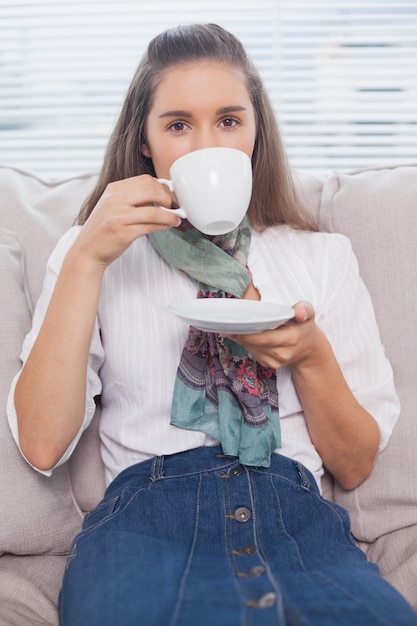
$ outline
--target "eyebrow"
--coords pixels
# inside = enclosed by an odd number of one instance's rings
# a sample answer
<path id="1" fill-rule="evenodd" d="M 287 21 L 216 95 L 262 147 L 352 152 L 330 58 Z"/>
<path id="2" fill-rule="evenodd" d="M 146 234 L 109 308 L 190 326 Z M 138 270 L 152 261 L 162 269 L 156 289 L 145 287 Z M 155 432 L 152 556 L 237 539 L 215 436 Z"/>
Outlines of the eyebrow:
<path id="1" fill-rule="evenodd" d="M 179 117 L 190 118 L 192 117 L 192 113 L 188 111 L 182 110 L 170 110 L 159 115 L 159 118 L 172 117 Z M 216 115 L 227 114 L 242 111 L 247 111 L 246 107 L 238 105 L 232 105 L 230 106 L 222 107 L 216 110 Z"/>

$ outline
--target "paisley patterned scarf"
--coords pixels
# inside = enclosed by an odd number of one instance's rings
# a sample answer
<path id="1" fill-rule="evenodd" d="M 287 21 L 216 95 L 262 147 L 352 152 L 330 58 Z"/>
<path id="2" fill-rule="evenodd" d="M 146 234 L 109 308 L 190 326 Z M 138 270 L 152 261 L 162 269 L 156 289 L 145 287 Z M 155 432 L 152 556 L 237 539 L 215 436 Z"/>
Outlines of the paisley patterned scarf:
<path id="1" fill-rule="evenodd" d="M 276 378 L 276 372 L 257 363 L 250 353 L 233 341 L 213 333 L 204 332 L 191 326 L 183 351 L 176 378 L 171 413 L 171 424 L 184 429 L 202 431 L 221 443 L 225 455 L 237 456 L 242 464 L 269 467 L 271 453 L 281 445 Z M 198 281 L 198 298 L 219 298 L 242 297 L 251 280 L 247 265 L 251 234 L 250 222 L 245 218 L 237 229 L 228 234 L 214 237 L 210 240 L 185 221 L 177 228 L 153 233 L 149 238 L 157 252 L 169 263 Z"/>

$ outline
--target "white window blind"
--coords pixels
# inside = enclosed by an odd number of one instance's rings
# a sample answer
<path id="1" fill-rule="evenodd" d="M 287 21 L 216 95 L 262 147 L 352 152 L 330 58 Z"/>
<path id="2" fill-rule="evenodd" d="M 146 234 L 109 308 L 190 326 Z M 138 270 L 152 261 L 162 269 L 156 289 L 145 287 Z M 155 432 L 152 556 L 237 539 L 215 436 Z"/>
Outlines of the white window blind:
<path id="1" fill-rule="evenodd" d="M 277 111 L 285 132 L 285 139 L 292 163 L 298 167 L 318 170 L 330 168 L 347 169 L 379 164 L 417 161 L 417 0 L 403 2 L 394 0 L 287 0 L 282 2 L 282 9 L 280 17 L 281 51 L 280 75 L 274 90 Z"/>
<path id="2" fill-rule="evenodd" d="M 104 149 L 132 74 L 150 38 L 165 28 L 181 23 L 214 21 L 233 31 L 244 43 L 265 81 L 281 125 L 292 166 L 301 169 L 351 168 L 387 162 L 409 162 L 417 159 L 417 1 L 359 0 L 256 0 L 210 0 L 119 0 L 0 0 L 0 163 L 32 170 L 50 179 L 99 169 Z"/>

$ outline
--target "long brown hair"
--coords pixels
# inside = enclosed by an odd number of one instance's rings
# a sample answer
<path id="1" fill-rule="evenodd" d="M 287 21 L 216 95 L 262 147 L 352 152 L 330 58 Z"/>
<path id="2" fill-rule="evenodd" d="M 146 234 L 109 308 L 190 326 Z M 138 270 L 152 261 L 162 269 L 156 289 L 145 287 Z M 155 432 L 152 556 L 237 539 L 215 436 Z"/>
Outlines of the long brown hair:
<path id="1" fill-rule="evenodd" d="M 315 226 L 312 218 L 303 208 L 297 198 L 275 116 L 261 79 L 240 41 L 232 34 L 215 24 L 196 24 L 180 26 L 166 31 L 152 39 L 137 69 L 129 88 L 118 119 L 109 141 L 103 164 L 97 185 L 81 209 L 78 220 L 80 224 L 85 222 L 107 186 L 111 182 L 142 174 L 155 175 L 152 161 L 141 153 L 141 146 L 146 144 L 146 123 L 156 85 L 168 68 L 195 61 L 212 60 L 238 68 L 243 73 L 254 108 L 257 130 L 257 135 L 252 159 L 253 177 L 253 191 L 248 213 L 252 226 L 260 230 L 278 224 L 284 223 L 300 229 L 314 230 Z"/>

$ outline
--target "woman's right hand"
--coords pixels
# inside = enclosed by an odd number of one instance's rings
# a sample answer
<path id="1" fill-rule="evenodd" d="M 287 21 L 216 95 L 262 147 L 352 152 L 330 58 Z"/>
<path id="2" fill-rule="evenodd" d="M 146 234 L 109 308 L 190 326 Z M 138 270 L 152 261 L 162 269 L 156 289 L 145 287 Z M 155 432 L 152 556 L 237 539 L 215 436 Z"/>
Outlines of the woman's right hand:
<path id="1" fill-rule="evenodd" d="M 122 254 L 137 238 L 159 230 L 168 229 L 177 226 L 181 223 L 181 219 L 176 215 L 160 209 L 158 205 L 168 208 L 172 207 L 172 198 L 168 189 L 155 178 L 146 174 L 110 183 L 107 187 L 83 227 L 74 245 L 76 254 L 106 267 Z"/>

